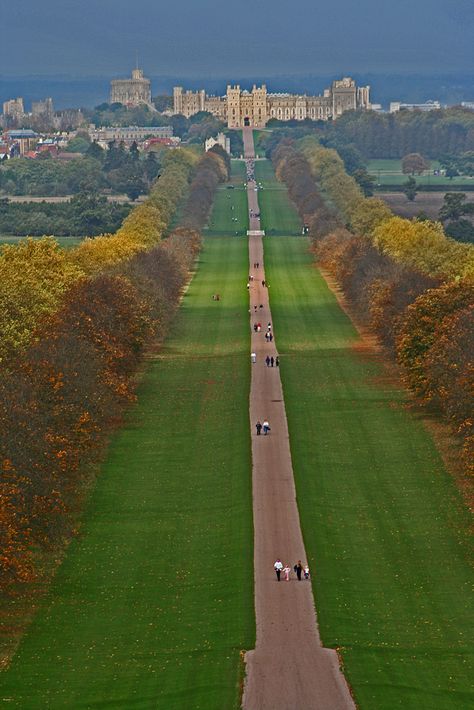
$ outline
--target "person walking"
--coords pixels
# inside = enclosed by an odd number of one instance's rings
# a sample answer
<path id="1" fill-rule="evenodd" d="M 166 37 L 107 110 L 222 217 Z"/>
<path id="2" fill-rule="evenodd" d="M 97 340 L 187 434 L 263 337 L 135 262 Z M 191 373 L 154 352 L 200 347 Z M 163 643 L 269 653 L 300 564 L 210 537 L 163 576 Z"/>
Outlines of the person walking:
<path id="1" fill-rule="evenodd" d="M 265 435 L 267 435 L 268 432 L 271 431 L 268 420 L 265 419 L 262 426 L 264 434 Z"/>
<path id="2" fill-rule="evenodd" d="M 276 367 L 279 367 L 280 362 L 279 361 L 279 356 L 276 356 L 275 363 Z"/>
<path id="3" fill-rule="evenodd" d="M 285 565 L 285 566 L 283 569 L 283 571 L 285 575 L 285 581 L 290 581 L 290 577 L 289 577 L 291 569 L 290 569 L 289 565 Z"/>
<path id="4" fill-rule="evenodd" d="M 281 572 L 283 569 L 283 564 L 279 558 L 275 561 L 274 566 L 274 567 L 276 574 L 277 580 L 279 583 L 280 579 Z"/>
<path id="5" fill-rule="evenodd" d="M 267 368 L 268 367 L 270 366 L 270 357 L 271 356 L 267 355 L 265 360 Z"/>
<path id="6" fill-rule="evenodd" d="M 270 331 L 268 334 L 268 338 L 271 343 L 273 340 L 273 335 Z"/>
<path id="7" fill-rule="evenodd" d="M 261 435 L 262 425 L 259 419 L 256 424 L 256 428 L 257 436 L 259 436 Z"/>
<path id="8" fill-rule="evenodd" d="M 304 575 L 304 579 L 307 580 L 309 579 L 310 573 L 308 564 L 306 563 L 304 566 L 303 571 Z"/>
<path id="9" fill-rule="evenodd" d="M 274 367 L 274 357 L 272 356 L 271 355 L 270 362 L 271 367 Z"/>
<path id="10" fill-rule="evenodd" d="M 256 359 L 257 357 L 255 352 L 252 352 L 251 355 L 251 359 L 252 363 L 256 363 Z"/>
<path id="11" fill-rule="evenodd" d="M 296 573 L 298 581 L 301 581 L 301 577 L 303 569 L 303 566 L 301 560 L 298 560 L 296 564 L 294 566 L 294 572 Z"/>

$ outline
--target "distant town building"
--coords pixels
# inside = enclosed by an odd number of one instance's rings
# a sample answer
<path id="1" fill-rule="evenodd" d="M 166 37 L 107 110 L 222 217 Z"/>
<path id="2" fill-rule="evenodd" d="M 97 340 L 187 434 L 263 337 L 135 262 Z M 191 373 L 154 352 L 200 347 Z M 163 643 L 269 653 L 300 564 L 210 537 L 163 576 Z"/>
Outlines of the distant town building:
<path id="1" fill-rule="evenodd" d="M 18 98 L 9 100 L 3 103 L 3 114 L 6 118 L 11 120 L 18 121 L 22 119 L 25 113 L 24 108 L 24 103 L 23 98 L 19 97 Z"/>
<path id="2" fill-rule="evenodd" d="M 205 151 L 207 152 L 216 145 L 218 145 L 225 151 L 230 155 L 230 138 L 223 133 L 219 132 L 215 138 L 213 137 L 208 138 L 205 142 Z"/>
<path id="3" fill-rule="evenodd" d="M 187 118 L 201 111 L 207 111 L 228 124 L 228 128 L 238 128 L 247 125 L 255 127 L 264 127 L 270 119 L 274 118 L 282 121 L 311 119 L 316 120 L 325 120 L 336 118 L 347 110 L 370 109 L 370 86 L 357 87 L 355 81 L 349 77 L 332 82 L 331 88 L 325 90 L 322 96 L 297 95 L 284 93 L 269 93 L 265 84 L 259 87 L 254 85 L 251 91 L 242 90 L 240 86 L 227 85 L 226 96 L 208 96 L 204 90 L 193 92 L 178 86 L 173 88 L 173 114 L 183 114 Z"/>
<path id="4" fill-rule="evenodd" d="M 111 81 L 111 86 L 110 103 L 120 103 L 126 106 L 133 107 L 144 105 L 153 108 L 151 101 L 151 85 L 150 80 L 144 77 L 142 69 L 137 68 L 132 71 L 132 75 L 130 79 L 117 79 Z"/>
<path id="5" fill-rule="evenodd" d="M 75 130 L 84 123 L 84 115 L 80 109 L 67 109 L 61 111 L 55 112 L 54 119 L 54 125 L 57 130 Z"/>
<path id="6" fill-rule="evenodd" d="M 412 111 L 416 110 L 425 112 L 434 110 L 438 110 L 442 108 L 440 102 L 436 100 L 430 100 L 424 103 L 413 104 L 398 102 L 391 102 L 389 110 L 390 113 L 394 113 L 405 110 Z"/>
<path id="7" fill-rule="evenodd" d="M 46 99 L 32 102 L 32 116 L 37 117 L 52 118 L 54 114 L 53 102 L 52 98 L 46 98 Z"/>
<path id="8" fill-rule="evenodd" d="M 173 137 L 173 126 L 148 127 L 129 126 L 127 127 L 107 127 L 99 128 L 91 127 L 88 131 L 91 140 L 107 142 L 113 141 L 129 143 L 135 141 L 138 143 L 143 141 L 148 138 L 152 138 L 169 139 Z"/>
<path id="9" fill-rule="evenodd" d="M 39 138 L 39 136 L 35 131 L 28 129 L 20 129 L 18 130 L 10 130 L 6 132 L 7 140 L 10 146 L 10 154 L 12 157 L 17 156 L 23 156 L 27 153 L 35 148 Z"/>
<path id="10" fill-rule="evenodd" d="M 470 110 L 474 110 L 474 101 L 463 101 L 462 103 L 461 101 L 461 106 Z"/>

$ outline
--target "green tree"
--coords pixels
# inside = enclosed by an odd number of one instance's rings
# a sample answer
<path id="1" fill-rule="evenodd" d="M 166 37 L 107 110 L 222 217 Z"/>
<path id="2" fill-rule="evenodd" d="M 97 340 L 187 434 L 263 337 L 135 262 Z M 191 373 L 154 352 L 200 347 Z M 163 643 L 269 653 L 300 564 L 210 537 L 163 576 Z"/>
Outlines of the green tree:
<path id="1" fill-rule="evenodd" d="M 403 191 L 409 201 L 414 201 L 416 197 L 418 191 L 418 187 L 415 178 L 411 175 L 403 185 Z"/>
<path id="2" fill-rule="evenodd" d="M 463 215 L 472 214 L 474 211 L 474 203 L 467 203 L 467 197 L 465 193 L 457 192 L 447 192 L 444 197 L 444 202 L 439 212 L 439 219 L 444 222 L 445 221 L 451 220 L 458 221 Z"/>
<path id="3" fill-rule="evenodd" d="M 93 141 L 86 152 L 87 156 L 101 162 L 103 161 L 105 156 L 103 148 L 96 142 L 98 141 Z"/>
<path id="4" fill-rule="evenodd" d="M 363 192 L 365 197 L 371 197 L 374 193 L 374 187 L 376 179 L 374 176 L 369 174 L 365 168 L 359 168 L 353 173 L 353 177 Z"/>

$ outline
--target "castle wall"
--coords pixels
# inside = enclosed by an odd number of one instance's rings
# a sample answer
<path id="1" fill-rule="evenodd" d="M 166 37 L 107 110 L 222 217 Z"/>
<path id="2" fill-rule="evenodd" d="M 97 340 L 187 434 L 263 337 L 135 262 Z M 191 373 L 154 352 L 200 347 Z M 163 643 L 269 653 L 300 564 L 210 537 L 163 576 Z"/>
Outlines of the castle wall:
<path id="1" fill-rule="evenodd" d="M 238 128 L 248 125 L 258 128 L 265 126 L 270 119 L 274 118 L 282 121 L 311 119 L 316 120 L 325 120 L 342 115 L 346 111 L 361 108 L 370 108 L 370 87 L 357 87 L 355 81 L 347 76 L 340 80 L 334 81 L 331 88 L 325 90 L 322 96 L 293 95 L 289 94 L 269 94 L 265 85 L 258 87 L 254 85 L 251 91 L 242 90 L 239 85 L 228 85 L 225 97 L 207 96 L 204 91 L 195 92 L 189 91 L 184 92 L 181 87 L 174 87 L 174 112 L 189 117 L 201 110 L 206 110 L 223 121 L 227 121 L 228 128 Z"/>

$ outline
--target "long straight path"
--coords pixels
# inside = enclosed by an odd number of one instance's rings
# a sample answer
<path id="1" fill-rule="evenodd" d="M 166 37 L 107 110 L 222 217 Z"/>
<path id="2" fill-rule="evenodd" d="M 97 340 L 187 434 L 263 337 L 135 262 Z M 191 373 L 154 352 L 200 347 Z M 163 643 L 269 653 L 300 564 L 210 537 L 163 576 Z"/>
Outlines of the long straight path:
<path id="1" fill-rule="evenodd" d="M 292 568 L 296 561 L 306 559 L 297 506 L 284 401 L 278 367 L 266 366 L 266 356 L 278 356 L 275 341 L 267 342 L 265 332 L 272 321 L 267 286 L 262 285 L 265 278 L 262 236 L 256 236 L 260 229 L 258 194 L 253 176 L 254 147 L 252 130 L 246 127 L 243 132 L 245 153 L 249 177 L 247 185 L 250 220 L 249 253 L 250 274 L 253 278 L 249 283 L 252 336 L 251 347 L 257 358 L 252 368 L 250 400 L 250 418 L 252 430 L 255 596 L 257 632 L 256 649 L 246 653 L 246 678 L 243 701 L 244 710 L 344 710 L 355 707 L 343 675 L 340 670 L 337 652 L 321 647 L 311 586 L 309 582 L 296 580 L 293 574 L 290 582 L 277 580 L 272 566 L 277 557 Z M 257 436 L 255 426 L 258 420 L 268 419 L 271 429 L 268 436 Z M 261 332 L 254 332 L 254 322 L 261 322 Z"/>

